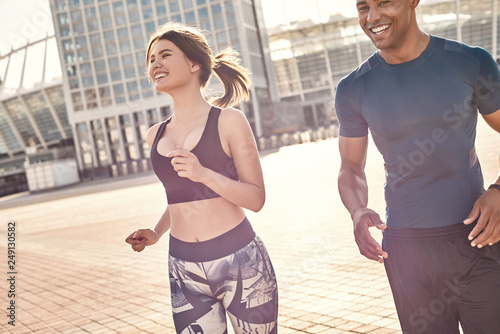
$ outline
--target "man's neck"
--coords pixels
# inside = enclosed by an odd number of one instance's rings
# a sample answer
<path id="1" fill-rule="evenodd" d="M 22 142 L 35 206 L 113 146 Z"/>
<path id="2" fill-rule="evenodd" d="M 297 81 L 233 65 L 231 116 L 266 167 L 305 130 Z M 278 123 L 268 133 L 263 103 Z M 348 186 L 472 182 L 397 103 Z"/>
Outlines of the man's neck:
<path id="1" fill-rule="evenodd" d="M 431 36 L 419 30 L 414 35 L 415 37 L 406 39 L 404 43 L 400 46 L 396 48 L 378 50 L 379 55 L 389 64 L 399 64 L 411 61 L 419 57 L 426 49 L 429 44 Z"/>

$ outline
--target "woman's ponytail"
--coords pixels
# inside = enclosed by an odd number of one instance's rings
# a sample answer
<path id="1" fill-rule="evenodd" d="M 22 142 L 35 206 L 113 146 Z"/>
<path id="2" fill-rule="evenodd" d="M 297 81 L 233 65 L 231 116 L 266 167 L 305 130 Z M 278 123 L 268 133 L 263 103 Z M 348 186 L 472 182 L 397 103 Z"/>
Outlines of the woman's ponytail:
<path id="1" fill-rule="evenodd" d="M 251 83 L 249 70 L 241 65 L 241 60 L 238 52 L 231 47 L 229 47 L 215 55 L 213 63 L 213 70 L 224 86 L 224 96 L 213 98 L 210 102 L 215 105 L 222 108 L 235 105 L 242 101 L 249 101 Z"/>

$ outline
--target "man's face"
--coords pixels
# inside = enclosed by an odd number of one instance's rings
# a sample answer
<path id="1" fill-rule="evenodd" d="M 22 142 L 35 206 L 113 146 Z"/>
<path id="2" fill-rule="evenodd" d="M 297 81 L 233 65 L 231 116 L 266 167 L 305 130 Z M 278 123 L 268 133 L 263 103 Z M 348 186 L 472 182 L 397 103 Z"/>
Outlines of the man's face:
<path id="1" fill-rule="evenodd" d="M 418 0 L 357 0 L 356 5 L 358 13 L 359 24 L 367 35 L 372 41 L 375 46 L 380 50 L 396 49 L 403 46 L 404 42 L 407 38 L 407 34 L 412 23 L 412 14 L 414 9 L 418 3 Z"/>

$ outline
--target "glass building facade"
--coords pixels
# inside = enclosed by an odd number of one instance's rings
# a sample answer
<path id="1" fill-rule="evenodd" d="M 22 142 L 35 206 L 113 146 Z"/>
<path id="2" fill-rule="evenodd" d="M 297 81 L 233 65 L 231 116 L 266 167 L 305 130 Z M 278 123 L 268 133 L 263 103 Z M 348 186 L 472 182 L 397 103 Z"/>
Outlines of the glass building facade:
<path id="1" fill-rule="evenodd" d="M 65 95 L 69 119 L 75 138 L 79 168 L 94 173 L 129 173 L 148 168 L 149 149 L 145 143 L 145 133 L 150 126 L 168 117 L 172 111 L 172 101 L 168 95 L 157 93 L 148 82 L 145 73 L 145 51 L 149 37 L 160 25 L 171 20 L 197 26 L 205 30 L 214 54 L 232 45 L 242 56 L 243 65 L 251 69 L 253 84 L 250 102 L 238 106 L 245 112 L 256 135 L 261 135 L 269 118 L 269 104 L 279 99 L 276 81 L 271 60 L 260 0 L 51 0 L 51 7 L 63 71 Z M 207 90 L 208 94 L 221 93 L 221 85 L 214 76 Z"/>
<path id="2" fill-rule="evenodd" d="M 301 109 L 300 121 L 302 127 L 318 127 L 330 123 L 335 116 L 333 99 L 338 81 L 375 52 L 375 47 L 359 27 L 357 19 L 335 15 L 326 22 L 317 24 L 311 21 L 297 22 L 284 26 L 279 26 L 269 30 L 271 55 L 275 68 L 281 101 L 290 104 L 299 104 Z M 470 45 L 481 46 L 493 54 L 496 60 L 499 56 L 497 46 L 500 39 L 497 33 L 498 25 L 498 0 L 427 0 L 420 3 L 417 13 L 420 27 L 428 33 L 460 41 Z"/>

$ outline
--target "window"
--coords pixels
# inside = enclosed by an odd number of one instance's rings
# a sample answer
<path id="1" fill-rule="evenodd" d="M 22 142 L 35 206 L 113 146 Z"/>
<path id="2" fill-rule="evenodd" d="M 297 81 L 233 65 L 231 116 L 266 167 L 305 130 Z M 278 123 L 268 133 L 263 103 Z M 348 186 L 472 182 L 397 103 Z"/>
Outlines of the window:
<path id="1" fill-rule="evenodd" d="M 80 6 L 80 1 L 78 0 L 69 0 L 69 5 L 71 8 L 75 8 Z"/>
<path id="2" fill-rule="evenodd" d="M 105 4 L 99 6 L 101 15 L 110 15 L 110 10 L 109 5 Z"/>
<path id="3" fill-rule="evenodd" d="M 75 111 L 79 111 L 84 109 L 83 108 L 82 100 L 80 92 L 75 92 L 71 95 L 72 97 L 73 107 Z"/>
<path id="4" fill-rule="evenodd" d="M 153 13 L 152 8 L 146 8 L 148 9 L 143 9 L 143 16 L 145 20 L 152 19 L 153 17 Z"/>
<path id="5" fill-rule="evenodd" d="M 108 78 L 107 73 L 100 73 L 98 74 L 97 75 L 97 81 L 99 85 L 102 84 L 104 84 L 108 82 Z"/>
<path id="6" fill-rule="evenodd" d="M 105 86 L 106 87 L 100 87 L 99 90 L 99 94 L 101 102 L 101 105 L 104 107 L 112 104 L 111 103 L 110 91 L 109 87 Z"/>
<path id="7" fill-rule="evenodd" d="M 85 99 L 87 103 L 87 109 L 92 109 L 97 108 L 97 98 L 95 89 L 89 89 L 85 91 Z"/>
<path id="8" fill-rule="evenodd" d="M 171 0 L 170 2 L 169 0 L 170 6 L 170 11 L 173 12 L 178 12 L 179 10 L 179 5 L 178 0 Z"/>
<path id="9" fill-rule="evenodd" d="M 139 99 L 139 93 L 138 86 L 136 81 L 130 81 L 132 82 L 127 82 L 127 86 L 128 96 L 129 100 L 131 101 Z"/>
<path id="10" fill-rule="evenodd" d="M 129 38 L 128 37 L 128 33 L 127 28 L 120 28 L 122 29 L 118 29 L 118 36 L 120 40 L 125 39 Z"/>
<path id="11" fill-rule="evenodd" d="M 125 102 L 124 91 L 124 89 L 123 84 L 116 84 L 114 85 L 113 86 L 113 91 L 115 96 L 115 100 L 116 104 L 119 104 Z"/>
<path id="12" fill-rule="evenodd" d="M 192 25 L 196 24 L 196 20 L 194 11 L 190 11 L 185 13 L 185 21 L 188 25 Z"/>
<path id="13" fill-rule="evenodd" d="M 83 17 L 82 19 L 82 12 L 79 10 L 75 10 L 71 12 L 72 21 L 82 21 Z"/>
<path id="14" fill-rule="evenodd" d="M 89 59 L 88 51 L 87 42 L 85 37 L 79 37 L 75 39 L 77 52 L 78 52 L 78 57 L 79 61 L 84 61 Z"/>
<path id="15" fill-rule="evenodd" d="M 97 80 L 98 84 L 103 84 L 108 82 L 108 77 L 106 71 L 106 67 L 105 62 L 104 60 L 94 61 L 94 65 L 97 76 Z"/>
<path id="16" fill-rule="evenodd" d="M 60 25 L 65 25 L 69 24 L 69 19 L 67 13 L 62 13 L 57 15 L 58 19 Z"/>
<path id="17" fill-rule="evenodd" d="M 82 82 L 84 87 L 89 87 L 94 85 L 94 81 L 92 76 L 90 75 L 91 76 L 82 77 Z"/>
<path id="18" fill-rule="evenodd" d="M 67 10 L 67 8 L 65 0 L 56 0 L 56 7 L 58 11 L 62 11 Z"/>
<path id="19" fill-rule="evenodd" d="M 94 34 L 90 35 L 90 39 L 92 52 L 94 58 L 99 58 L 103 56 L 103 49 L 101 41 L 101 37 L 99 33 Z"/>
<path id="20" fill-rule="evenodd" d="M 132 55 L 130 54 L 122 56 L 122 61 L 124 69 L 125 77 L 126 78 L 131 78 L 135 77 L 135 69 Z"/>
<path id="21" fill-rule="evenodd" d="M 164 5 L 158 5 L 156 8 L 157 15 L 160 16 L 166 16 L 167 14 L 166 10 L 166 6 Z"/>
<path id="22" fill-rule="evenodd" d="M 86 15 L 87 21 L 90 18 L 95 18 L 97 17 L 96 13 L 96 9 L 95 7 L 85 8 Z"/>
<path id="23" fill-rule="evenodd" d="M 119 62 L 117 57 L 113 57 L 108 60 L 108 62 L 111 74 L 111 80 L 113 81 L 117 81 L 121 80 L 121 74 Z"/>

